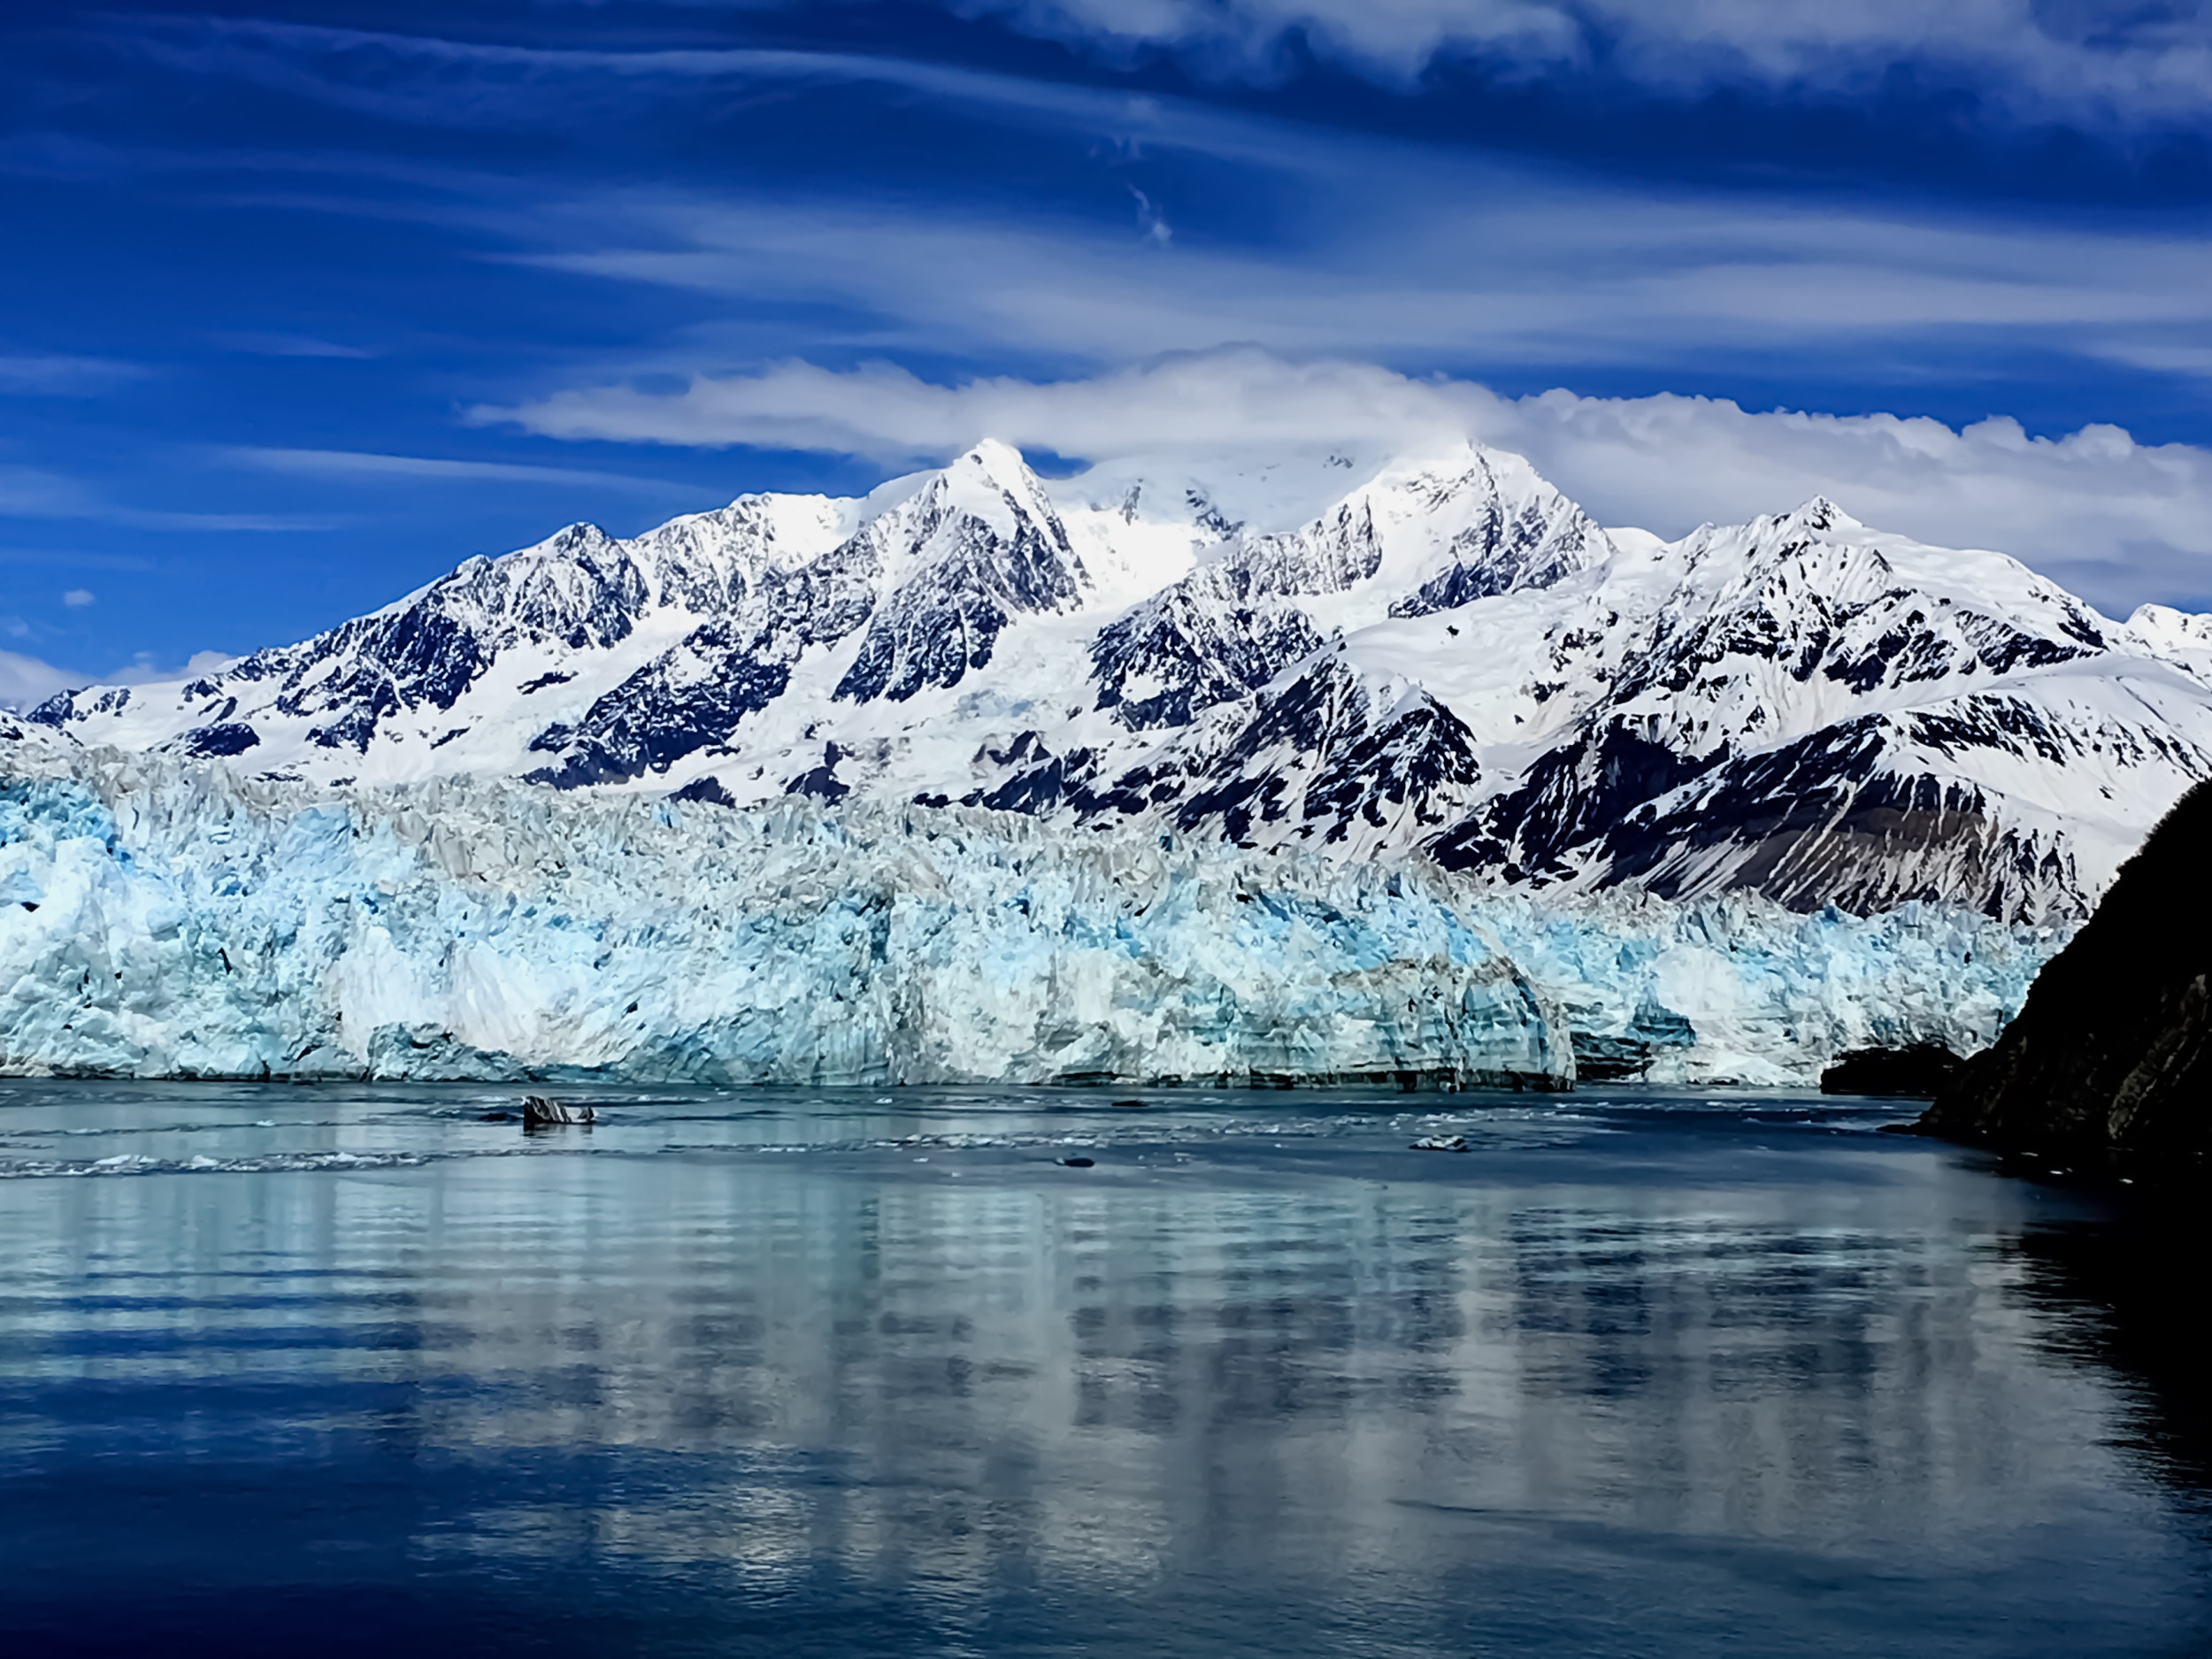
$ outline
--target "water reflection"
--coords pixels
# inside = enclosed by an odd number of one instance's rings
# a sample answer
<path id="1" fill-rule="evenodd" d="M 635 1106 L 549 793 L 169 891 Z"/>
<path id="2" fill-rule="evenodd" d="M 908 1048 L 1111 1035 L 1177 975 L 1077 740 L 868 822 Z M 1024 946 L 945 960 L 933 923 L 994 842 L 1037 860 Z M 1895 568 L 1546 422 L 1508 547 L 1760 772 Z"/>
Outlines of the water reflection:
<path id="1" fill-rule="evenodd" d="M 2142 1419 L 2094 1265 L 2064 1240 L 2115 1236 L 2066 1194 L 1995 1179 L 1958 1156 L 1796 1111 L 1641 1110 L 1629 1098 L 1465 1116 L 1475 1155 L 1409 1154 L 1400 1102 L 1247 1101 L 1077 1126 L 1032 1097 L 830 1120 L 808 1099 L 635 1111 L 626 1128 L 541 1153 L 477 1140 L 464 1102 L 318 1102 L 323 1149 L 414 1164 L 195 1170 L 164 1136 L 250 1163 L 252 1095 L 115 1098 L 115 1142 L 165 1173 L 0 1180 L 2 1547 L 28 1571 L 0 1596 L 0 1628 L 120 1648 L 220 1626 L 237 1651 L 425 1640 L 565 1651 L 1193 1651 L 2146 1653 L 2202 1640 L 2203 1527 L 2183 1494 L 2122 1441 Z M 18 1118 L 19 1161 L 58 1156 L 51 1135 L 98 1118 Z M 1073 1133 L 1101 1148 L 1095 1170 L 1058 1168 L 1048 1147 Z"/>
<path id="2" fill-rule="evenodd" d="M 2133 1408 L 2120 1421 L 2118 1438 L 2177 1489 L 2203 1507 L 2212 1506 L 2212 1367 L 2205 1360 L 2201 1323 L 2212 1276 L 2212 1237 L 2207 1236 L 2195 1194 L 2150 1194 L 2113 1216 L 2030 1229 L 2017 1241 L 2034 1305 L 2051 1315 L 2039 1325 L 2050 1348 L 2063 1360 L 2102 1364 L 2127 1381 Z"/>

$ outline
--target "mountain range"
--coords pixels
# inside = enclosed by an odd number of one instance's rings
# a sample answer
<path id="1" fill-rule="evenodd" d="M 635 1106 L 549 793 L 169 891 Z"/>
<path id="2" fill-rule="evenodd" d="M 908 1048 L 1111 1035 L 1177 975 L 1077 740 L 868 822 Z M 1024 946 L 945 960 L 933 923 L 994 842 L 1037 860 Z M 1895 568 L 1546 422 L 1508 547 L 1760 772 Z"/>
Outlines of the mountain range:
<path id="1" fill-rule="evenodd" d="M 1626 886 L 1678 899 L 1754 892 L 1795 909 L 1874 913 L 1917 898 L 1967 904 L 2003 921 L 2063 921 L 2084 914 L 2168 806 L 2212 770 L 2212 618 L 2149 605 L 2117 622 L 2002 553 L 1933 548 L 1863 526 L 1830 501 L 1673 540 L 1601 525 L 1517 457 L 1464 443 L 1412 457 L 1126 462 L 1047 481 L 1009 446 L 987 441 L 943 468 L 898 478 L 862 498 L 759 494 L 624 540 L 582 524 L 503 557 L 479 557 L 377 612 L 187 680 L 60 694 L 26 718 L 79 744 L 173 755 L 310 784 L 390 783 L 457 775 L 746 806 L 782 797 L 989 806 L 1067 826 L 1154 825 L 1172 834 L 1356 860 L 1417 845 L 1447 867 L 1570 893 Z"/>

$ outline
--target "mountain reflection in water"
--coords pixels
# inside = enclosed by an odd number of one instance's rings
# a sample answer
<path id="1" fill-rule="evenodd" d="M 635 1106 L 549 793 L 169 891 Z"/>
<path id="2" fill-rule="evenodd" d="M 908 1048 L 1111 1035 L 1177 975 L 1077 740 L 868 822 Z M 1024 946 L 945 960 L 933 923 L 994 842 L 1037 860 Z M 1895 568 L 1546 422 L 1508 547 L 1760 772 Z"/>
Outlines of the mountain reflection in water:
<path id="1" fill-rule="evenodd" d="M 1538 1102 L 1363 1094 L 1154 1094 L 1144 1110 L 1047 1091 L 612 1096 L 594 1128 L 536 1134 L 480 1120 L 493 1091 L 4 1084 L 0 1103 L 0 1637 L 11 1652 L 472 1650 L 575 1653 L 2131 1654 L 2193 1651 L 2212 1637 L 2200 1394 L 2161 1336 L 2201 1301 L 2201 1277 L 2146 1286 L 2147 1235 L 2094 1196 L 2000 1178 L 1970 1154 L 1870 1133 L 1895 1107 L 1620 1091 Z M 1467 1155 L 1409 1150 L 1432 1133 L 1465 1135 Z"/>

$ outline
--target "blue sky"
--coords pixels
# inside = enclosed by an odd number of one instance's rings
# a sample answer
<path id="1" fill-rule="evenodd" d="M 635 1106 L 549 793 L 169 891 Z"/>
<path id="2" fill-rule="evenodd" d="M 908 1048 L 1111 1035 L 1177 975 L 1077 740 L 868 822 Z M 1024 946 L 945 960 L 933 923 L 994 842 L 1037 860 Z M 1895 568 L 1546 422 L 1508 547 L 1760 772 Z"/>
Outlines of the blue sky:
<path id="1" fill-rule="evenodd" d="M 1441 426 L 1521 448 L 1603 517 L 1672 533 L 1829 492 L 1870 522 L 2017 551 L 2108 607 L 2212 597 L 2212 7 L 2045 0 L 1812 4 L 1808 0 L 978 0 L 902 4 L 268 2 L 250 6 L 8 7 L 0 26 L 0 696 L 48 672 L 78 680 L 297 637 L 385 602 L 472 554 L 525 544 L 579 517 L 626 533 L 752 488 L 858 488 L 991 432 L 1071 462 L 1157 440 L 1412 442 Z"/>

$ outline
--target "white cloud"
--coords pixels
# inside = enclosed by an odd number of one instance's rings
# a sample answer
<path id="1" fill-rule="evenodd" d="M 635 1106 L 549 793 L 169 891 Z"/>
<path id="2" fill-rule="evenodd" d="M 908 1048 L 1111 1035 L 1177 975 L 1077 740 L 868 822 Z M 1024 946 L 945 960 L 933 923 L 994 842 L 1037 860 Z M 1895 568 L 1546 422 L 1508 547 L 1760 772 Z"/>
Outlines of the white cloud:
<path id="1" fill-rule="evenodd" d="M 1210 234 L 1205 214 L 1179 212 L 1171 247 L 1132 232 L 1125 220 L 999 219 L 926 204 L 711 199 L 674 193 L 592 196 L 530 228 L 531 237 L 567 245 L 526 257 L 559 271 L 709 296 L 726 304 L 729 334 L 788 339 L 793 310 L 850 319 L 811 324 L 816 347 L 1005 361 L 1010 353 L 1100 366 L 1240 342 L 1296 356 L 1338 355 L 1411 364 L 1694 366 L 1702 379 L 1717 358 L 1820 364 L 1839 351 L 1905 380 L 1967 360 L 2004 366 L 2029 354 L 2132 361 L 2193 377 L 2212 309 L 2203 238 L 1805 202 L 1787 204 L 1691 192 L 1662 195 L 1535 168 L 1390 146 L 1348 144 L 1332 158 L 1290 149 L 1271 176 L 1302 203 L 1289 240 L 1257 244 Z M 710 333 L 680 342 L 695 363 Z"/>
<path id="2" fill-rule="evenodd" d="M 149 372 L 139 365 L 110 359 L 66 355 L 48 354 L 42 355 L 0 355 L 0 393 L 72 396 L 92 396 L 108 391 L 118 385 L 143 377 Z"/>
<path id="3" fill-rule="evenodd" d="M 686 488 L 668 481 L 622 473 L 533 465 L 417 457 L 373 452 L 243 447 L 226 452 L 230 459 L 258 469 L 288 474 L 342 479 L 380 479 L 400 478 L 462 481 L 500 481 L 601 486 L 664 494 Z"/>
<path id="4" fill-rule="evenodd" d="M 1408 85 L 1441 58 L 1473 57 L 1527 74 L 1596 67 L 1661 90 L 1696 92 L 1720 83 L 1858 94 L 1877 93 L 1893 68 L 1910 65 L 1926 81 L 1967 80 L 1985 111 L 2065 115 L 2123 127 L 2163 119 L 2199 124 L 2212 85 L 2212 18 L 2194 6 L 2088 0 L 939 0 L 948 11 L 1000 19 L 1024 33 L 1084 46 L 1110 59 L 1131 60 L 1151 48 L 1174 50 L 1203 75 L 1254 81 L 1274 81 L 1294 66 L 1293 37 L 1316 55 L 1388 84 Z M 516 46 L 253 19 L 195 19 L 187 23 L 141 23 L 140 49 L 169 62 L 254 79 L 391 114 L 449 125 L 514 119 L 551 78 L 594 74 L 611 83 L 751 80 L 872 81 L 956 96 L 979 96 L 989 74 L 877 54 L 717 48 L 609 50 Z M 477 69 L 465 83 L 410 78 L 423 65 Z M 710 10 L 756 10 L 764 0 L 690 0 Z M 1056 96 L 1041 81 L 1031 96 Z"/>
<path id="5" fill-rule="evenodd" d="M 2158 116 L 2199 121 L 2212 83 L 2212 19 L 2181 8 L 2042 0 L 952 0 L 956 10 L 1002 16 L 1028 32 L 1124 53 L 1147 45 L 1179 49 L 1214 73 L 1263 81 L 1281 73 L 1294 32 L 1316 52 L 1388 81 L 1409 81 L 1442 55 L 1471 53 L 1530 72 L 1604 63 L 1630 78 L 1662 87 L 1694 89 L 1722 81 L 1848 91 L 1872 90 L 1893 65 L 1907 64 L 1964 73 L 1988 83 L 1997 103 L 2087 114 L 2123 124 Z"/>
<path id="6" fill-rule="evenodd" d="M 73 680 L 73 685 L 95 683 L 104 686 L 126 686 L 159 682 L 216 673 L 241 660 L 236 657 L 211 649 L 193 653 L 181 665 L 163 664 L 152 653 L 140 652 L 130 663 L 99 677 L 97 680 Z"/>
<path id="7" fill-rule="evenodd" d="M 1747 411 L 1727 401 L 1675 396 L 1599 400 L 1556 391 L 1517 404 L 1514 426 L 1500 434 L 1602 518 L 1678 532 L 1703 520 L 1734 520 L 1825 493 L 1862 520 L 1940 545 L 1991 547 L 2016 555 L 2101 605 L 2124 611 L 2147 599 L 2203 605 L 2212 602 L 2212 450 L 2185 444 L 2139 445 L 2121 427 L 2095 423 L 2058 438 L 2031 437 L 2011 419 L 1993 418 L 1957 429 L 1930 419 Z"/>
<path id="8" fill-rule="evenodd" d="M 0 708 L 19 711 L 31 709 L 58 692 L 95 685 L 136 685 L 218 672 L 239 660 L 234 657 L 214 651 L 194 652 L 181 665 L 160 663 L 151 653 L 141 653 L 126 664 L 103 675 L 95 675 L 62 668 L 33 656 L 0 649 Z"/>
<path id="9" fill-rule="evenodd" d="M 67 590 L 62 595 L 63 603 L 68 608 L 76 609 L 91 606 L 96 603 L 96 595 L 88 589 L 80 588 Z"/>
<path id="10" fill-rule="evenodd" d="M 88 683 L 87 677 L 73 674 L 34 657 L 0 649 L 0 708 L 17 710 L 30 709 L 56 692 Z"/>
<path id="11" fill-rule="evenodd" d="M 253 355 L 292 358 L 362 360 L 373 358 L 378 353 L 367 349 L 324 340 L 313 336 L 253 331 L 223 331 L 208 336 L 217 345 Z"/>
<path id="12" fill-rule="evenodd" d="M 330 530 L 343 521 L 328 517 L 245 513 L 211 513 L 139 509 L 108 501 L 77 479 L 44 469 L 14 465 L 0 465 L 0 518 L 104 522 L 132 528 L 212 533 L 294 533 Z"/>
<path id="13" fill-rule="evenodd" d="M 1853 384 L 1974 372 L 2000 380 L 2061 357 L 2212 379 L 2202 345 L 2212 319 L 2206 227 L 2195 218 L 2124 220 L 1962 211 L 1954 204 L 1637 184 L 1423 142 L 1348 132 L 1204 103 L 852 53 L 713 50 L 611 51 L 524 48 L 234 19 L 134 23 L 141 48 L 201 77 L 242 79 L 403 119 L 574 127 L 699 87 L 808 97 L 853 89 L 999 124 L 1017 144 L 1051 135 L 1087 147 L 1096 178 L 1043 207 L 1010 214 L 970 178 L 870 196 L 858 166 L 841 186 L 780 196 L 765 188 L 586 190 L 556 202 L 503 174 L 407 173 L 419 195 L 315 198 L 319 209 L 417 214 L 503 238 L 520 264 L 712 296 L 721 314 L 680 343 L 735 342 L 725 364 L 780 353 L 928 352 L 933 362 L 1106 366 L 1243 341 L 1295 356 L 1333 355 L 1496 373 L 1530 364 L 1565 379 L 1583 365 L 1690 368 L 1700 384 L 1747 362 L 1801 373 L 1849 354 Z M 1953 40 L 2074 38 L 2053 19 L 2088 0 L 1963 0 L 1955 8 L 1882 0 L 1689 0 L 1673 8 L 1616 0 L 1076 0 L 1017 10 L 1026 27 L 1121 30 L 1132 41 L 1276 35 L 1299 22 L 1419 56 L 1443 40 L 1563 42 L 1611 27 L 1610 64 L 1647 39 L 1737 42 L 1727 50 L 1816 83 L 1863 45 L 1881 69 Z M 287 153 L 257 165 L 344 171 L 335 159 Z M 2101 62 L 2120 48 L 2066 46 Z M 707 353 L 651 367 L 688 371 Z"/>
<path id="14" fill-rule="evenodd" d="M 1494 422 L 1506 403 L 1468 382 L 1415 380 L 1371 366 L 1340 362 L 1300 365 L 1247 349 L 1180 357 L 1094 378 L 1044 382 L 995 376 L 949 386 L 925 381 L 903 368 L 880 363 L 842 373 L 794 361 L 751 375 L 697 376 L 684 391 L 660 395 L 622 387 L 565 391 L 520 409 L 479 411 L 480 419 L 510 420 L 549 437 L 695 445 L 742 445 L 855 455 L 889 465 L 941 458 L 983 435 L 1094 460 L 1171 449 L 1303 448 L 1352 438 L 1404 446 Z"/>
<path id="15" fill-rule="evenodd" d="M 752 374 L 696 378 L 684 390 L 662 395 L 624 386 L 565 391 L 521 408 L 489 413 L 554 437 L 710 446 L 741 445 L 858 455 L 889 467 L 943 458 L 983 435 L 1094 462 L 1171 452 L 1310 449 L 1341 443 L 1371 453 L 1412 449 L 1462 435 L 1520 452 L 1602 519 L 1678 535 L 1702 521 L 1733 522 L 1827 494 L 1864 521 L 1940 544 L 1993 547 L 2016 554 L 2108 608 L 2154 599 L 2200 603 L 2212 598 L 2212 450 L 2182 444 L 2141 445 L 2118 427 L 2093 425 L 2059 439 L 2031 437 L 2008 419 L 1953 428 L 1935 419 L 1748 411 L 1728 401 L 1672 396 L 1609 400 L 1556 391 L 1517 401 L 1468 380 L 1410 376 L 1345 360 L 1298 363 L 1245 349 L 1177 357 L 1094 377 L 1042 382 L 998 376 L 942 386 L 882 364 L 844 373 L 790 362 Z"/>

